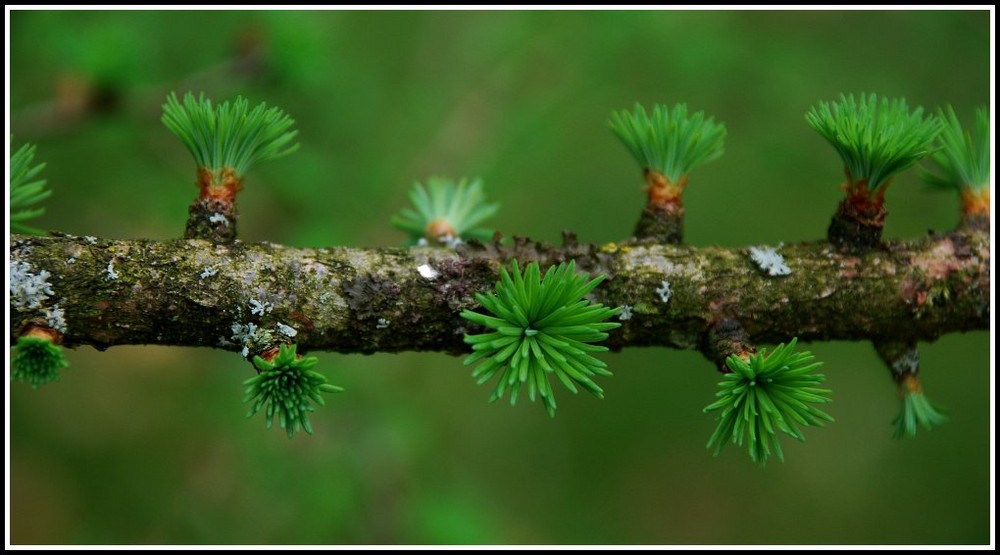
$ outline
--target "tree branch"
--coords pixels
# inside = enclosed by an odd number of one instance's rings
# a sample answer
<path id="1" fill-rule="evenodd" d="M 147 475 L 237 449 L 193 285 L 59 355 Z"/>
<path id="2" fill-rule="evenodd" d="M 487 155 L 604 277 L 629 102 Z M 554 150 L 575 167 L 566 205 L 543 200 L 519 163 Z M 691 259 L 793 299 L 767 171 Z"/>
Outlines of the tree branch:
<path id="1" fill-rule="evenodd" d="M 720 361 L 718 325 L 743 329 L 739 342 L 774 343 L 796 336 L 802 341 L 823 340 L 932 341 L 947 333 L 989 329 L 989 232 L 964 230 L 893 243 L 864 254 L 842 253 L 826 242 L 785 245 L 776 250 L 791 273 L 775 270 L 781 259 L 750 250 L 637 243 L 579 244 L 567 233 L 561 246 L 539 244 L 517 237 L 511 246 L 466 244 L 453 249 L 428 247 L 359 249 L 343 247 L 308 249 L 265 243 L 214 244 L 203 240 L 155 241 L 13 235 L 10 265 L 46 279 L 52 291 L 29 303 L 11 284 L 11 343 L 28 325 L 43 323 L 55 308 L 65 314 L 64 346 L 92 345 L 100 350 L 114 345 L 143 344 L 214 347 L 257 355 L 278 343 L 295 341 L 301 348 L 353 353 L 416 351 L 468 352 L 462 334 L 482 332 L 458 315 L 461 310 L 478 308 L 473 294 L 493 288 L 501 263 L 538 260 L 542 266 L 576 258 L 579 270 L 609 276 L 592 294 L 593 300 L 612 306 L 628 306 L 608 341 L 612 349 L 635 346 L 660 346 L 700 350 L 713 360 Z"/>

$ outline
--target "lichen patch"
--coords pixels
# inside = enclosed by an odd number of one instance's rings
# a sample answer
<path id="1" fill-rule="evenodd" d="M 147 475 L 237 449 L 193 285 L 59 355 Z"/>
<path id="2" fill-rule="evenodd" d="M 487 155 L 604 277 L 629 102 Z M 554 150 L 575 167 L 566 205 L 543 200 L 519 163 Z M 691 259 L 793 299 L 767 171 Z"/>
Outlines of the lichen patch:
<path id="1" fill-rule="evenodd" d="M 782 276 L 791 274 L 792 270 L 786 263 L 782 255 L 779 254 L 775 248 L 767 246 L 763 247 L 758 247 L 754 246 L 749 248 L 749 253 L 751 258 L 758 266 L 762 270 L 770 276 Z"/>

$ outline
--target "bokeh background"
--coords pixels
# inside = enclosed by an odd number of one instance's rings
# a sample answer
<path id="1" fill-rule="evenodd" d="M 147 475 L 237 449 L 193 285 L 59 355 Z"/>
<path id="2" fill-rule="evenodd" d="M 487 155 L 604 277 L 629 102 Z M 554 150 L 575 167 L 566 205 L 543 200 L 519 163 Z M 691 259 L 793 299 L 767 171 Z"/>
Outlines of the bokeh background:
<path id="1" fill-rule="evenodd" d="M 414 12 L 17 11 L 10 14 L 10 123 L 16 146 L 31 140 L 54 194 L 37 225 L 78 235 L 166 239 L 182 234 L 188 204 L 195 196 L 193 162 L 158 119 L 167 92 L 204 91 L 218 101 L 240 94 L 281 106 L 297 120 L 302 150 L 254 169 L 239 200 L 241 238 L 308 246 L 391 246 L 404 240 L 388 223 L 414 181 L 433 175 L 483 177 L 490 198 L 503 204 L 492 226 L 506 233 L 556 241 L 562 229 L 574 229 L 585 242 L 628 237 L 642 206 L 642 174 L 606 126 L 612 109 L 682 101 L 727 123 L 726 156 L 696 170 L 687 193 L 686 239 L 692 244 L 736 246 L 821 239 L 838 201 L 842 174 L 835 153 L 804 121 L 808 107 L 844 92 L 877 92 L 932 109 L 951 102 L 965 121 L 990 98 L 990 20 L 988 11 Z M 893 383 L 869 343 L 810 344 L 826 367 L 836 424 L 807 431 L 807 443 L 783 440 L 787 461 L 758 468 L 735 446 L 714 459 L 704 448 L 715 421 L 700 410 L 712 400 L 719 375 L 698 353 L 635 348 L 605 356 L 616 376 L 604 380 L 606 401 L 561 391 L 555 420 L 531 402 L 490 404 L 458 358 L 432 353 L 363 356 L 317 353 L 330 380 L 346 388 L 315 415 L 313 437 L 265 430 L 261 416 L 246 421 L 242 382 L 252 370 L 231 352 L 144 346 L 73 350 L 61 380 L 36 391 L 18 382 L 10 385 L 10 527 L 12 543 L 609 544 L 981 544 L 990 542 L 990 335 L 953 334 L 921 347 L 924 388 L 952 417 L 945 427 L 904 442 L 890 438 L 898 403 Z M 889 187 L 887 238 L 913 237 L 957 223 L 954 196 L 928 191 L 910 170 Z"/>

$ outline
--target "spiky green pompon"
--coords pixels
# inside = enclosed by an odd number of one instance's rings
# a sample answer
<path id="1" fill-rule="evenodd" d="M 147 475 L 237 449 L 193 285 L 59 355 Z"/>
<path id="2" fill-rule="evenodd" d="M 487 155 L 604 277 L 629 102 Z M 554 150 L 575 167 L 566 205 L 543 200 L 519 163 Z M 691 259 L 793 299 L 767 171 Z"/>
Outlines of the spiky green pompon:
<path id="1" fill-rule="evenodd" d="M 32 165 L 36 149 L 35 145 L 25 144 L 10 156 L 9 202 L 8 209 L 11 231 L 17 233 L 42 234 L 41 230 L 25 225 L 20 222 L 40 216 L 45 212 L 43 207 L 28 208 L 52 195 L 51 191 L 45 188 L 46 180 L 42 179 L 32 181 L 45 167 L 44 163 Z"/>
<path id="2" fill-rule="evenodd" d="M 50 340 L 45 338 L 21 336 L 13 349 L 11 373 L 12 378 L 29 384 L 36 389 L 42 385 L 59 379 L 61 369 L 69 367 L 61 348 Z"/>
<path id="3" fill-rule="evenodd" d="M 647 115 L 644 107 L 637 103 L 632 114 L 625 110 L 612 113 L 609 123 L 610 127 L 632 154 L 643 169 L 660 174 L 673 184 L 678 184 L 694 167 L 717 158 L 722 155 L 726 129 L 724 124 L 714 122 L 712 117 L 706 119 L 703 110 L 689 115 L 686 104 L 680 103 L 669 109 L 665 106 L 655 104 L 651 115 Z"/>
<path id="4" fill-rule="evenodd" d="M 911 438 L 916 435 L 918 425 L 928 431 L 947 422 L 948 418 L 941 410 L 927 399 L 923 392 L 918 377 L 910 375 L 900 383 L 901 403 L 900 411 L 893 421 L 895 427 L 893 437 L 897 439 L 906 437 Z"/>
<path id="5" fill-rule="evenodd" d="M 298 131 L 288 131 L 295 121 L 277 107 L 268 108 L 263 102 L 251 110 L 248 101 L 240 96 L 233 102 L 226 101 L 216 106 L 201 93 L 197 99 L 189 92 L 184 96 L 183 105 L 178 101 L 175 93 L 171 93 L 163 107 L 162 123 L 181 140 L 194 157 L 197 165 L 218 175 L 229 169 L 238 178 L 242 178 L 250 167 L 258 161 L 276 158 L 294 151 L 299 145 L 290 145 Z"/>
<path id="6" fill-rule="evenodd" d="M 916 434 L 918 424 L 926 430 L 930 431 L 933 427 L 939 426 L 947 422 L 948 418 L 921 393 L 906 393 L 903 397 L 899 413 L 892 423 L 895 427 L 893 437 L 897 439 L 908 437 L 913 438 Z"/>
<path id="7" fill-rule="evenodd" d="M 830 390 L 818 388 L 825 378 L 822 374 L 811 373 L 823 363 L 813 362 L 814 358 L 809 351 L 795 352 L 796 337 L 787 344 L 780 344 L 768 355 L 764 349 L 745 360 L 735 355 L 730 355 L 725 362 L 730 371 L 719 384 L 718 400 L 704 408 L 705 412 L 722 409 L 718 426 L 706 446 L 717 456 L 729 441 L 741 446 L 747 441 L 749 454 L 754 461 L 764 465 L 772 452 L 783 462 L 784 460 L 777 433 L 781 431 L 801 441 L 805 438 L 795 424 L 823 426 L 823 421 L 833 422 L 833 418 L 810 404 L 828 403 Z"/>
<path id="8" fill-rule="evenodd" d="M 475 238 L 485 242 L 493 236 L 493 230 L 477 226 L 497 212 L 500 205 L 486 203 L 481 180 L 477 179 L 470 182 L 463 178 L 457 184 L 454 180 L 440 177 L 432 177 L 427 182 L 426 188 L 418 182 L 414 183 L 409 195 L 415 209 L 405 208 L 391 219 L 392 225 L 410 234 L 410 242 L 415 243 L 422 239 L 433 241 L 451 242 L 455 239 L 468 239 Z"/>
<path id="9" fill-rule="evenodd" d="M 554 416 L 556 405 L 548 374 L 554 375 L 573 393 L 577 393 L 576 383 L 603 399 L 603 391 L 591 378 L 596 375 L 611 376 L 604 363 L 589 353 L 608 351 L 606 347 L 589 344 L 608 338 L 606 331 L 617 328 L 621 324 L 602 322 L 621 310 L 593 303 L 583 298 L 606 278 L 603 274 L 589 281 L 589 275 L 578 275 L 575 270 L 575 260 L 550 267 L 542 278 L 537 261 L 528 264 L 523 275 L 515 259 L 510 273 L 501 267 L 501 279 L 496 283 L 495 292 L 475 295 L 477 299 L 493 316 L 466 310 L 460 316 L 496 331 L 477 335 L 465 335 L 465 341 L 475 352 L 464 360 L 466 365 L 482 361 L 473 373 L 480 385 L 499 373 L 499 379 L 490 400 L 500 399 L 509 389 L 511 405 L 515 404 L 522 385 L 527 384 L 529 397 L 533 402 L 540 395 L 550 416 Z"/>
<path id="10" fill-rule="evenodd" d="M 948 105 L 945 110 L 939 110 L 939 118 L 943 124 L 942 130 L 938 139 L 941 148 L 933 153 L 932 158 L 945 174 L 940 176 L 927 173 L 924 178 L 932 185 L 943 188 L 948 188 L 960 192 L 966 189 L 978 189 L 989 186 L 990 174 L 990 126 L 988 110 L 985 106 L 976 110 L 976 125 L 971 132 L 964 130 L 952 106 Z"/>
<path id="11" fill-rule="evenodd" d="M 963 129 L 953 108 L 949 105 L 946 110 L 939 111 L 939 117 L 944 124 L 939 140 L 941 148 L 932 155 L 933 159 L 945 174 L 941 176 L 924 171 L 923 176 L 931 185 L 954 190 L 959 193 L 961 201 L 962 226 L 988 228 L 991 208 L 990 194 L 990 126 L 988 110 L 984 107 L 976 111 L 976 124 L 971 133 Z"/>
<path id="12" fill-rule="evenodd" d="M 848 192 L 855 194 L 878 195 L 879 200 L 889 182 L 895 175 L 913 165 L 931 152 L 933 142 L 940 130 L 940 122 L 935 117 L 924 117 L 922 108 L 918 107 L 911 113 L 904 98 L 891 99 L 879 98 L 876 94 L 860 95 L 858 102 L 853 94 L 846 96 L 842 94 L 838 102 L 828 103 L 822 101 L 807 113 L 805 120 L 837 150 L 848 175 Z"/>
<path id="13" fill-rule="evenodd" d="M 248 419 L 265 407 L 267 429 L 271 429 L 275 415 L 278 415 L 279 425 L 286 430 L 289 438 L 293 437 L 294 433 L 303 430 L 310 434 L 314 433 L 307 414 L 315 411 L 313 402 L 320 406 L 325 405 L 321 392 L 342 392 L 342 388 L 327 383 L 326 377 L 312 370 L 318 360 L 315 356 L 296 358 L 297 345 L 280 345 L 279 352 L 270 363 L 259 356 L 254 356 L 254 363 L 260 373 L 245 381 L 247 388 L 244 402 L 253 401 L 253 405 L 247 414 Z"/>

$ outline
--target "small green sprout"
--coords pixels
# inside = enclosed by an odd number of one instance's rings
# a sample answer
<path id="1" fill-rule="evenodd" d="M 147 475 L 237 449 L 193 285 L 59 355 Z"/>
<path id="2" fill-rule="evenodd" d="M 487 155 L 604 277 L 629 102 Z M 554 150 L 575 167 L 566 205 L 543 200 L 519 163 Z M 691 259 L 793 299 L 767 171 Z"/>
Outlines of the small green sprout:
<path id="1" fill-rule="evenodd" d="M 655 105 L 650 116 L 638 102 L 632 114 L 627 111 L 613 112 L 609 122 L 611 128 L 645 171 L 651 202 L 679 198 L 685 186 L 689 172 L 699 165 L 717 158 L 722 155 L 726 129 L 724 124 L 717 123 L 710 117 L 706 119 L 703 110 L 689 115 L 686 104 L 678 103 L 671 109 L 661 105 Z"/>
<path id="2" fill-rule="evenodd" d="M 314 433 L 307 414 L 316 410 L 313 402 L 320 406 L 326 404 L 320 393 L 327 392 L 342 392 L 342 388 L 327 383 L 326 377 L 312 370 L 318 362 L 317 356 L 300 357 L 296 355 L 297 345 L 280 345 L 278 353 L 271 362 L 258 356 L 254 356 L 254 364 L 260 373 L 244 382 L 247 387 L 244 402 L 254 401 L 246 416 L 250 418 L 266 406 L 266 427 L 271 429 L 275 415 L 278 415 L 279 425 L 286 430 L 289 438 L 293 437 L 294 433 L 303 430 L 310 434 Z"/>
<path id="3" fill-rule="evenodd" d="M 65 358 L 62 349 L 49 338 L 35 335 L 25 335 L 18 338 L 17 343 L 13 349 L 11 373 L 12 378 L 29 384 L 36 389 L 45 384 L 59 379 L 61 369 L 69 366 Z"/>
<path id="4" fill-rule="evenodd" d="M 392 225 L 410 234 L 410 242 L 415 244 L 422 239 L 450 243 L 457 239 L 465 240 L 474 238 L 483 241 L 489 240 L 493 235 L 493 230 L 476 226 L 494 215 L 499 210 L 499 204 L 486 204 L 481 179 L 476 179 L 470 182 L 463 178 L 457 184 L 454 180 L 440 177 L 432 177 L 427 182 L 426 188 L 418 182 L 414 183 L 409 195 L 415 209 L 405 208 L 391 218 Z"/>
<path id="5" fill-rule="evenodd" d="M 809 404 L 831 402 L 827 396 L 831 391 L 817 387 L 826 378 L 821 374 L 811 373 L 823 364 L 811 361 L 815 358 L 809 351 L 795 352 L 796 337 L 787 344 L 779 344 L 769 355 L 764 348 L 760 353 L 748 355 L 746 359 L 732 354 L 725 361 L 730 371 L 719 384 L 718 400 L 706 407 L 704 412 L 722 409 L 717 427 L 707 445 L 717 456 L 728 442 L 742 446 L 746 440 L 751 459 L 763 466 L 772 452 L 783 462 L 784 458 L 776 432 L 781 431 L 801 441 L 805 438 L 795 424 L 823 426 L 822 420 L 832 422 L 834 418 Z"/>
<path id="6" fill-rule="evenodd" d="M 550 416 L 554 416 L 556 405 L 548 374 L 553 374 L 573 393 L 578 392 L 574 382 L 603 399 L 603 390 L 590 378 L 596 375 L 611 376 L 604 363 L 589 353 L 608 351 L 607 347 L 589 344 L 608 338 L 606 331 L 618 328 L 621 324 L 602 322 L 620 312 L 620 308 L 609 308 L 583 298 L 606 278 L 603 274 L 589 281 L 589 276 L 576 274 L 575 260 L 550 267 L 542 278 L 538 262 L 529 263 L 523 275 L 515 259 L 510 273 L 501 267 L 501 279 L 496 283 L 495 293 L 477 294 L 476 298 L 493 316 L 466 310 L 460 316 L 496 331 L 464 337 L 475 352 L 464 360 L 466 365 L 482 361 L 473 373 L 481 385 L 499 373 L 499 379 L 490 400 L 497 401 L 509 390 L 511 405 L 515 404 L 522 385 L 527 384 L 529 397 L 533 403 L 538 394 Z"/>
<path id="7" fill-rule="evenodd" d="M 918 425 L 929 431 L 933 428 L 948 422 L 947 416 L 925 396 L 918 378 L 914 375 L 907 375 L 899 385 L 901 400 L 900 412 L 893 421 L 895 428 L 893 436 L 897 439 L 908 437 L 913 438 L 916 434 Z"/>
<path id="8" fill-rule="evenodd" d="M 32 165 L 36 149 L 36 145 L 24 144 L 10 156 L 9 204 L 8 209 L 11 233 L 42 234 L 41 230 L 25 225 L 20 222 L 38 217 L 44 213 L 44 207 L 30 207 L 51 196 L 51 190 L 45 189 L 46 179 L 33 180 L 45 167 L 44 163 Z"/>
<path id="9" fill-rule="evenodd" d="M 163 106 L 162 123 L 181 140 L 194 157 L 199 170 L 199 185 L 211 195 L 232 198 L 240 189 L 244 175 L 254 163 L 283 156 L 297 149 L 298 144 L 290 145 L 298 131 L 288 131 L 294 121 L 280 109 L 261 103 L 251 110 L 247 99 L 239 97 L 232 103 L 227 101 L 215 106 L 201 93 L 197 99 L 188 91 L 181 104 L 172 92 Z"/>
<path id="10" fill-rule="evenodd" d="M 944 124 L 939 138 L 940 148 L 932 154 L 932 158 L 941 169 L 943 176 L 925 172 L 923 176 L 928 183 L 939 188 L 954 190 L 959 193 L 962 201 L 962 213 L 968 215 L 981 214 L 990 215 L 990 124 L 988 110 L 984 107 L 977 109 L 975 127 L 970 131 L 964 130 L 953 108 L 949 105 L 946 110 L 939 110 L 939 118 Z"/>
<path id="11" fill-rule="evenodd" d="M 913 165 L 931 152 L 933 142 L 940 130 L 940 123 L 936 117 L 924 117 L 922 106 L 910 111 L 905 99 L 899 98 L 890 100 L 875 94 L 861 95 L 857 101 L 853 94 L 846 96 L 842 94 L 839 101 L 830 103 L 822 101 L 807 113 L 805 120 L 836 149 L 844 165 L 848 181 L 846 189 L 849 196 L 871 202 L 878 206 L 882 205 L 885 191 L 894 176 Z"/>

